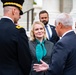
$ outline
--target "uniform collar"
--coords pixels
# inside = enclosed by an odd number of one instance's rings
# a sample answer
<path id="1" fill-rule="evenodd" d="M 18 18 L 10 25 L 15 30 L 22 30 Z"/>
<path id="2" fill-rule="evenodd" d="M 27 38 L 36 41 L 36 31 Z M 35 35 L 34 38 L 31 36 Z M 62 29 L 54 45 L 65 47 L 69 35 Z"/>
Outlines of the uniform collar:
<path id="1" fill-rule="evenodd" d="M 3 16 L 2 18 L 7 18 L 10 19 L 14 24 L 14 22 L 11 18 L 7 16 Z"/>

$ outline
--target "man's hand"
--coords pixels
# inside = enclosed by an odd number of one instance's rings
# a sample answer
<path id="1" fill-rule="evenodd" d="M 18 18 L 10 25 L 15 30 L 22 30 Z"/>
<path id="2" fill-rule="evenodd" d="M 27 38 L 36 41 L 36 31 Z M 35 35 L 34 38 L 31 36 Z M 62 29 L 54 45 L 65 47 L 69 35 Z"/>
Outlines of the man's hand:
<path id="1" fill-rule="evenodd" d="M 36 72 L 45 71 L 49 68 L 49 65 L 43 61 L 41 60 L 40 60 L 42 64 L 34 64 L 34 66 L 33 67 Z"/>

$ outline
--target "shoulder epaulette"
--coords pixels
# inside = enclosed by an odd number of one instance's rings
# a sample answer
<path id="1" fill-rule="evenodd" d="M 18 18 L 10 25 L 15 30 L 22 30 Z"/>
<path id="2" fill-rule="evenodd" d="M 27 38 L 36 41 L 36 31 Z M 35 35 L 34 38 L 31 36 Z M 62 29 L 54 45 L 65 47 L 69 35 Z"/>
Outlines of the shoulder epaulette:
<path id="1" fill-rule="evenodd" d="M 16 25 L 16 28 L 19 29 L 24 28 L 22 26 Z"/>

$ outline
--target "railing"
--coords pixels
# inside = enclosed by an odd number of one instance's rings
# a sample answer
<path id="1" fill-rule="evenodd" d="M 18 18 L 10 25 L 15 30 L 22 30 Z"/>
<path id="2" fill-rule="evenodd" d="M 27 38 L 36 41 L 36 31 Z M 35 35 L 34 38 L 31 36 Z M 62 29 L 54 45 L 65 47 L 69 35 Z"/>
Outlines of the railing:
<path id="1" fill-rule="evenodd" d="M 31 25 L 32 25 L 34 18 L 34 8 L 33 8 L 31 9 L 30 9 L 24 12 L 24 15 L 26 12 L 27 16 L 27 29 L 25 30 L 29 31 L 29 26 L 30 20 L 29 20 L 31 16 Z M 30 13 L 31 11 L 31 15 L 30 17 Z"/>

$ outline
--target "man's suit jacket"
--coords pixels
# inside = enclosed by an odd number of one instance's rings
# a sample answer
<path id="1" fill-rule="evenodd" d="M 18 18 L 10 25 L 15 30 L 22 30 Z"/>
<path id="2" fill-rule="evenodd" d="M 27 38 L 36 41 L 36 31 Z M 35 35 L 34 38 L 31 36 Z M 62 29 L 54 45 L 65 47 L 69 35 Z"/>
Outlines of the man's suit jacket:
<path id="1" fill-rule="evenodd" d="M 48 75 L 76 75 L 76 33 L 75 35 L 74 31 L 72 31 L 70 32 L 65 35 L 55 44 L 51 59 L 52 59 L 50 63 L 50 68 L 48 70 Z"/>
<path id="2" fill-rule="evenodd" d="M 20 27 L 16 28 L 16 26 L 10 19 L 6 18 L 2 18 L 0 21 L 0 75 L 29 75 L 29 74 L 31 67 L 31 56 L 29 50 L 28 39 L 25 32 L 24 28 L 18 28 Z"/>
<path id="3" fill-rule="evenodd" d="M 55 28 L 55 26 L 50 25 L 50 27 L 52 31 L 52 38 L 51 36 L 50 41 L 54 43 L 54 44 L 59 40 L 59 36 L 58 38 Z"/>

